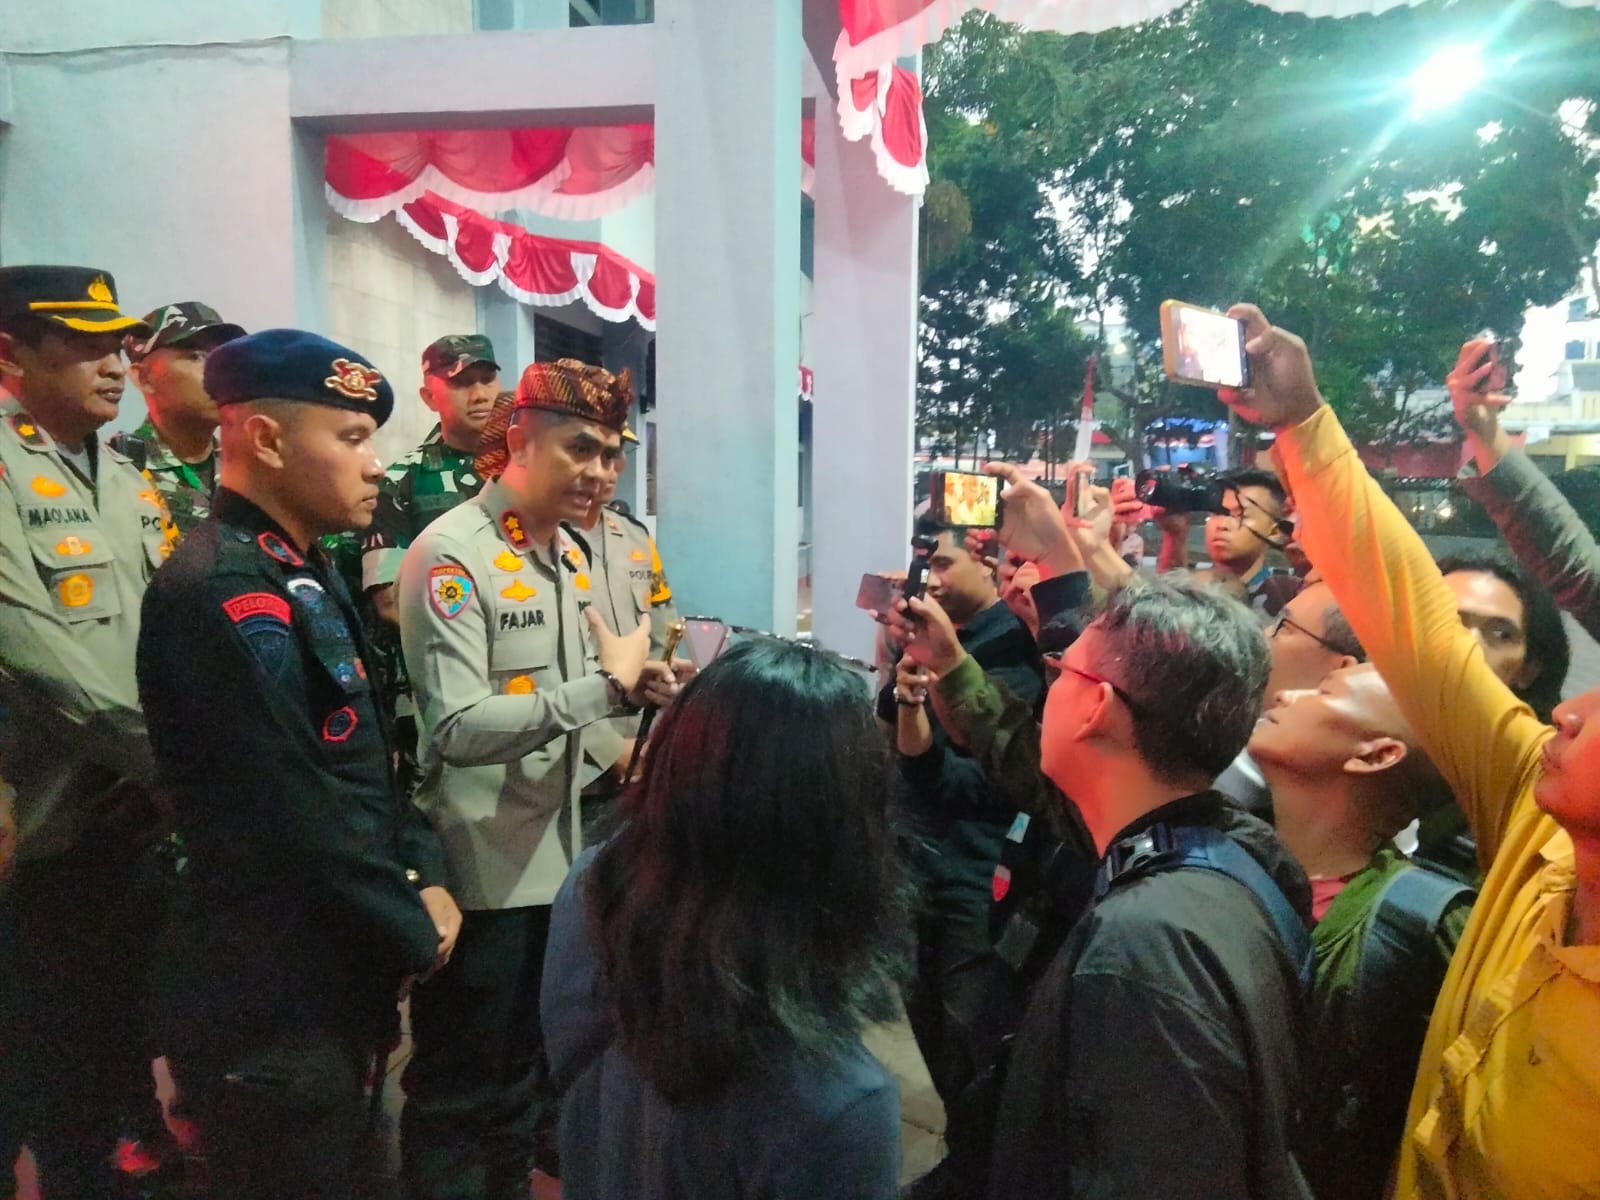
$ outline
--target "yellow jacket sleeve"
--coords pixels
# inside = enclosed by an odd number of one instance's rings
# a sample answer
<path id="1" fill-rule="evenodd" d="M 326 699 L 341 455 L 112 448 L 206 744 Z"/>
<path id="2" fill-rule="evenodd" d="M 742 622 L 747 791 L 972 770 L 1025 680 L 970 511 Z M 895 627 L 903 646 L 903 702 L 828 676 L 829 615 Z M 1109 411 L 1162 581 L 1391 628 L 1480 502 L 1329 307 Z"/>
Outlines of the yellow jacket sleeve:
<path id="1" fill-rule="evenodd" d="M 1476 639 L 1460 622 L 1454 597 L 1421 539 L 1369 475 L 1330 408 L 1324 406 L 1302 424 L 1280 431 L 1273 454 L 1303 516 L 1302 542 L 1310 559 L 1325 575 L 1348 622 L 1387 683 L 1430 757 L 1451 785 L 1476 837 L 1480 864 L 1486 871 L 1503 839 L 1516 800 L 1530 787 L 1539 767 L 1539 752 L 1551 732 L 1490 670 Z"/>

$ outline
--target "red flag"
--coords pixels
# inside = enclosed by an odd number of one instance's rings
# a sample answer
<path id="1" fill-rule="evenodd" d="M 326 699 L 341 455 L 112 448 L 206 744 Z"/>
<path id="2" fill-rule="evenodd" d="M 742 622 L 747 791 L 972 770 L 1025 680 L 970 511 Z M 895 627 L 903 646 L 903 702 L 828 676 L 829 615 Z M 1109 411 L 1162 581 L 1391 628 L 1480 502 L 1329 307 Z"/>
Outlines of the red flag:
<path id="1" fill-rule="evenodd" d="M 1088 461 L 1091 453 L 1093 422 L 1093 385 L 1097 356 L 1091 355 L 1088 361 L 1082 404 L 1078 425 L 1073 457 L 1074 461 Z"/>

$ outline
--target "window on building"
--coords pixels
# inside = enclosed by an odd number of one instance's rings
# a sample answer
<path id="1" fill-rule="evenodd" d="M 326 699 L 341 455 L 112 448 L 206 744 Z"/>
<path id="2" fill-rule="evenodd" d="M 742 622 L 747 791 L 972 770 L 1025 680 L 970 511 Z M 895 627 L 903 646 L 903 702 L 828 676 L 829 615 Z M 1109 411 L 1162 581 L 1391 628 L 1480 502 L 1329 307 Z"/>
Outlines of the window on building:
<path id="1" fill-rule="evenodd" d="M 1567 321 L 1581 321 L 1587 319 L 1589 312 L 1589 303 L 1587 297 L 1580 297 L 1568 301 Z"/>
<path id="2" fill-rule="evenodd" d="M 654 0 L 569 0 L 570 26 L 575 27 L 607 25 L 652 23 L 654 18 Z"/>
<path id="3" fill-rule="evenodd" d="M 574 327 L 547 316 L 534 314 L 535 361 L 549 362 L 568 357 L 592 365 L 602 365 L 602 345 L 600 336 Z"/>
<path id="4" fill-rule="evenodd" d="M 1582 340 L 1574 340 L 1566 342 L 1564 358 L 1569 361 L 1580 361 L 1587 358 L 1587 350 L 1586 343 Z"/>

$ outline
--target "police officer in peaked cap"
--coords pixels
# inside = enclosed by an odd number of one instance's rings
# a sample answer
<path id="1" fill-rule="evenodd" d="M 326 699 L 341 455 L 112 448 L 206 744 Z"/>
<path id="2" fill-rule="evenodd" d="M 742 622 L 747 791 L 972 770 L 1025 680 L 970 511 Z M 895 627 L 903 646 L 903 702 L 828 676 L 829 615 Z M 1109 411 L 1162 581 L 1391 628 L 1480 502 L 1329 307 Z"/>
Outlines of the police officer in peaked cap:
<path id="1" fill-rule="evenodd" d="M 152 756 L 133 675 L 141 596 L 178 538 L 160 494 L 129 460 L 101 441 L 98 431 L 116 416 L 126 383 L 121 339 L 149 328 L 120 310 L 113 276 L 97 268 L 74 266 L 0 267 L 0 759 L 0 771 L 15 788 L 15 865 L 0 902 L 0 1160 L 9 1165 L 20 1141 L 30 1144 L 48 1197 L 103 1196 L 112 1188 L 112 1153 L 130 1093 L 151 1101 L 149 1042 L 138 1030 L 159 903 L 146 884 L 149 866 L 166 826 L 152 791 Z"/>

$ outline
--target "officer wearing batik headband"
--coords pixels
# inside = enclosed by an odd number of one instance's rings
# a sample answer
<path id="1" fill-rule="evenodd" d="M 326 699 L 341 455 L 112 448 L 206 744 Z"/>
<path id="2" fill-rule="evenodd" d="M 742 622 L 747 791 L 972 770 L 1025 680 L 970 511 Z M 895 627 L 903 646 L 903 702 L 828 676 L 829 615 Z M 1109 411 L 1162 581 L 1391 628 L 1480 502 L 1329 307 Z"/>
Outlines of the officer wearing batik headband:
<path id="1" fill-rule="evenodd" d="M 452 886 L 465 911 L 461 952 L 448 968 L 412 992 L 413 1055 L 406 1072 L 402 1148 L 410 1197 L 525 1197 L 540 1108 L 546 1103 L 537 1003 L 550 905 L 581 845 L 580 791 L 586 742 L 611 733 L 604 723 L 634 700 L 664 701 L 675 691 L 670 668 L 648 663 L 650 624 L 645 618 L 619 636 L 583 605 L 598 585 L 586 556 L 561 522 L 584 519 L 597 500 L 619 446 L 630 397 L 606 373 L 577 364 L 549 363 L 527 367 L 505 420 L 499 477 L 429 526 L 406 553 L 397 583 L 402 640 L 419 713 L 421 778 L 415 795 L 445 844 Z"/>
<path id="2" fill-rule="evenodd" d="M 222 475 L 211 515 L 171 558 L 147 594 L 137 670 L 160 777 L 174 797 L 188 858 L 168 953 L 168 1056 L 205 1144 L 212 1191 L 233 1198 L 347 1194 L 364 1119 L 362 1085 L 381 1041 L 385 1047 L 402 979 L 424 975 L 448 961 L 460 925 L 437 842 L 419 814 L 396 794 L 389 741 L 371 672 L 372 655 L 346 587 L 317 544 L 320 537 L 369 524 L 382 472 L 370 441 L 393 407 L 392 387 L 365 357 L 318 336 L 295 330 L 269 330 L 226 343 L 207 358 L 204 382 L 221 409 Z"/>
<path id="3" fill-rule="evenodd" d="M 216 485 L 217 451 L 215 441 L 218 422 L 217 406 L 204 389 L 203 372 L 206 355 L 221 344 L 244 335 L 242 327 L 224 321 L 214 309 L 195 300 L 161 306 L 143 318 L 151 332 L 125 336 L 123 343 L 131 378 L 144 395 L 149 417 L 134 432 L 117 434 L 110 443 L 150 475 L 165 499 L 180 532 L 187 534 L 208 514 L 211 495 Z"/>

